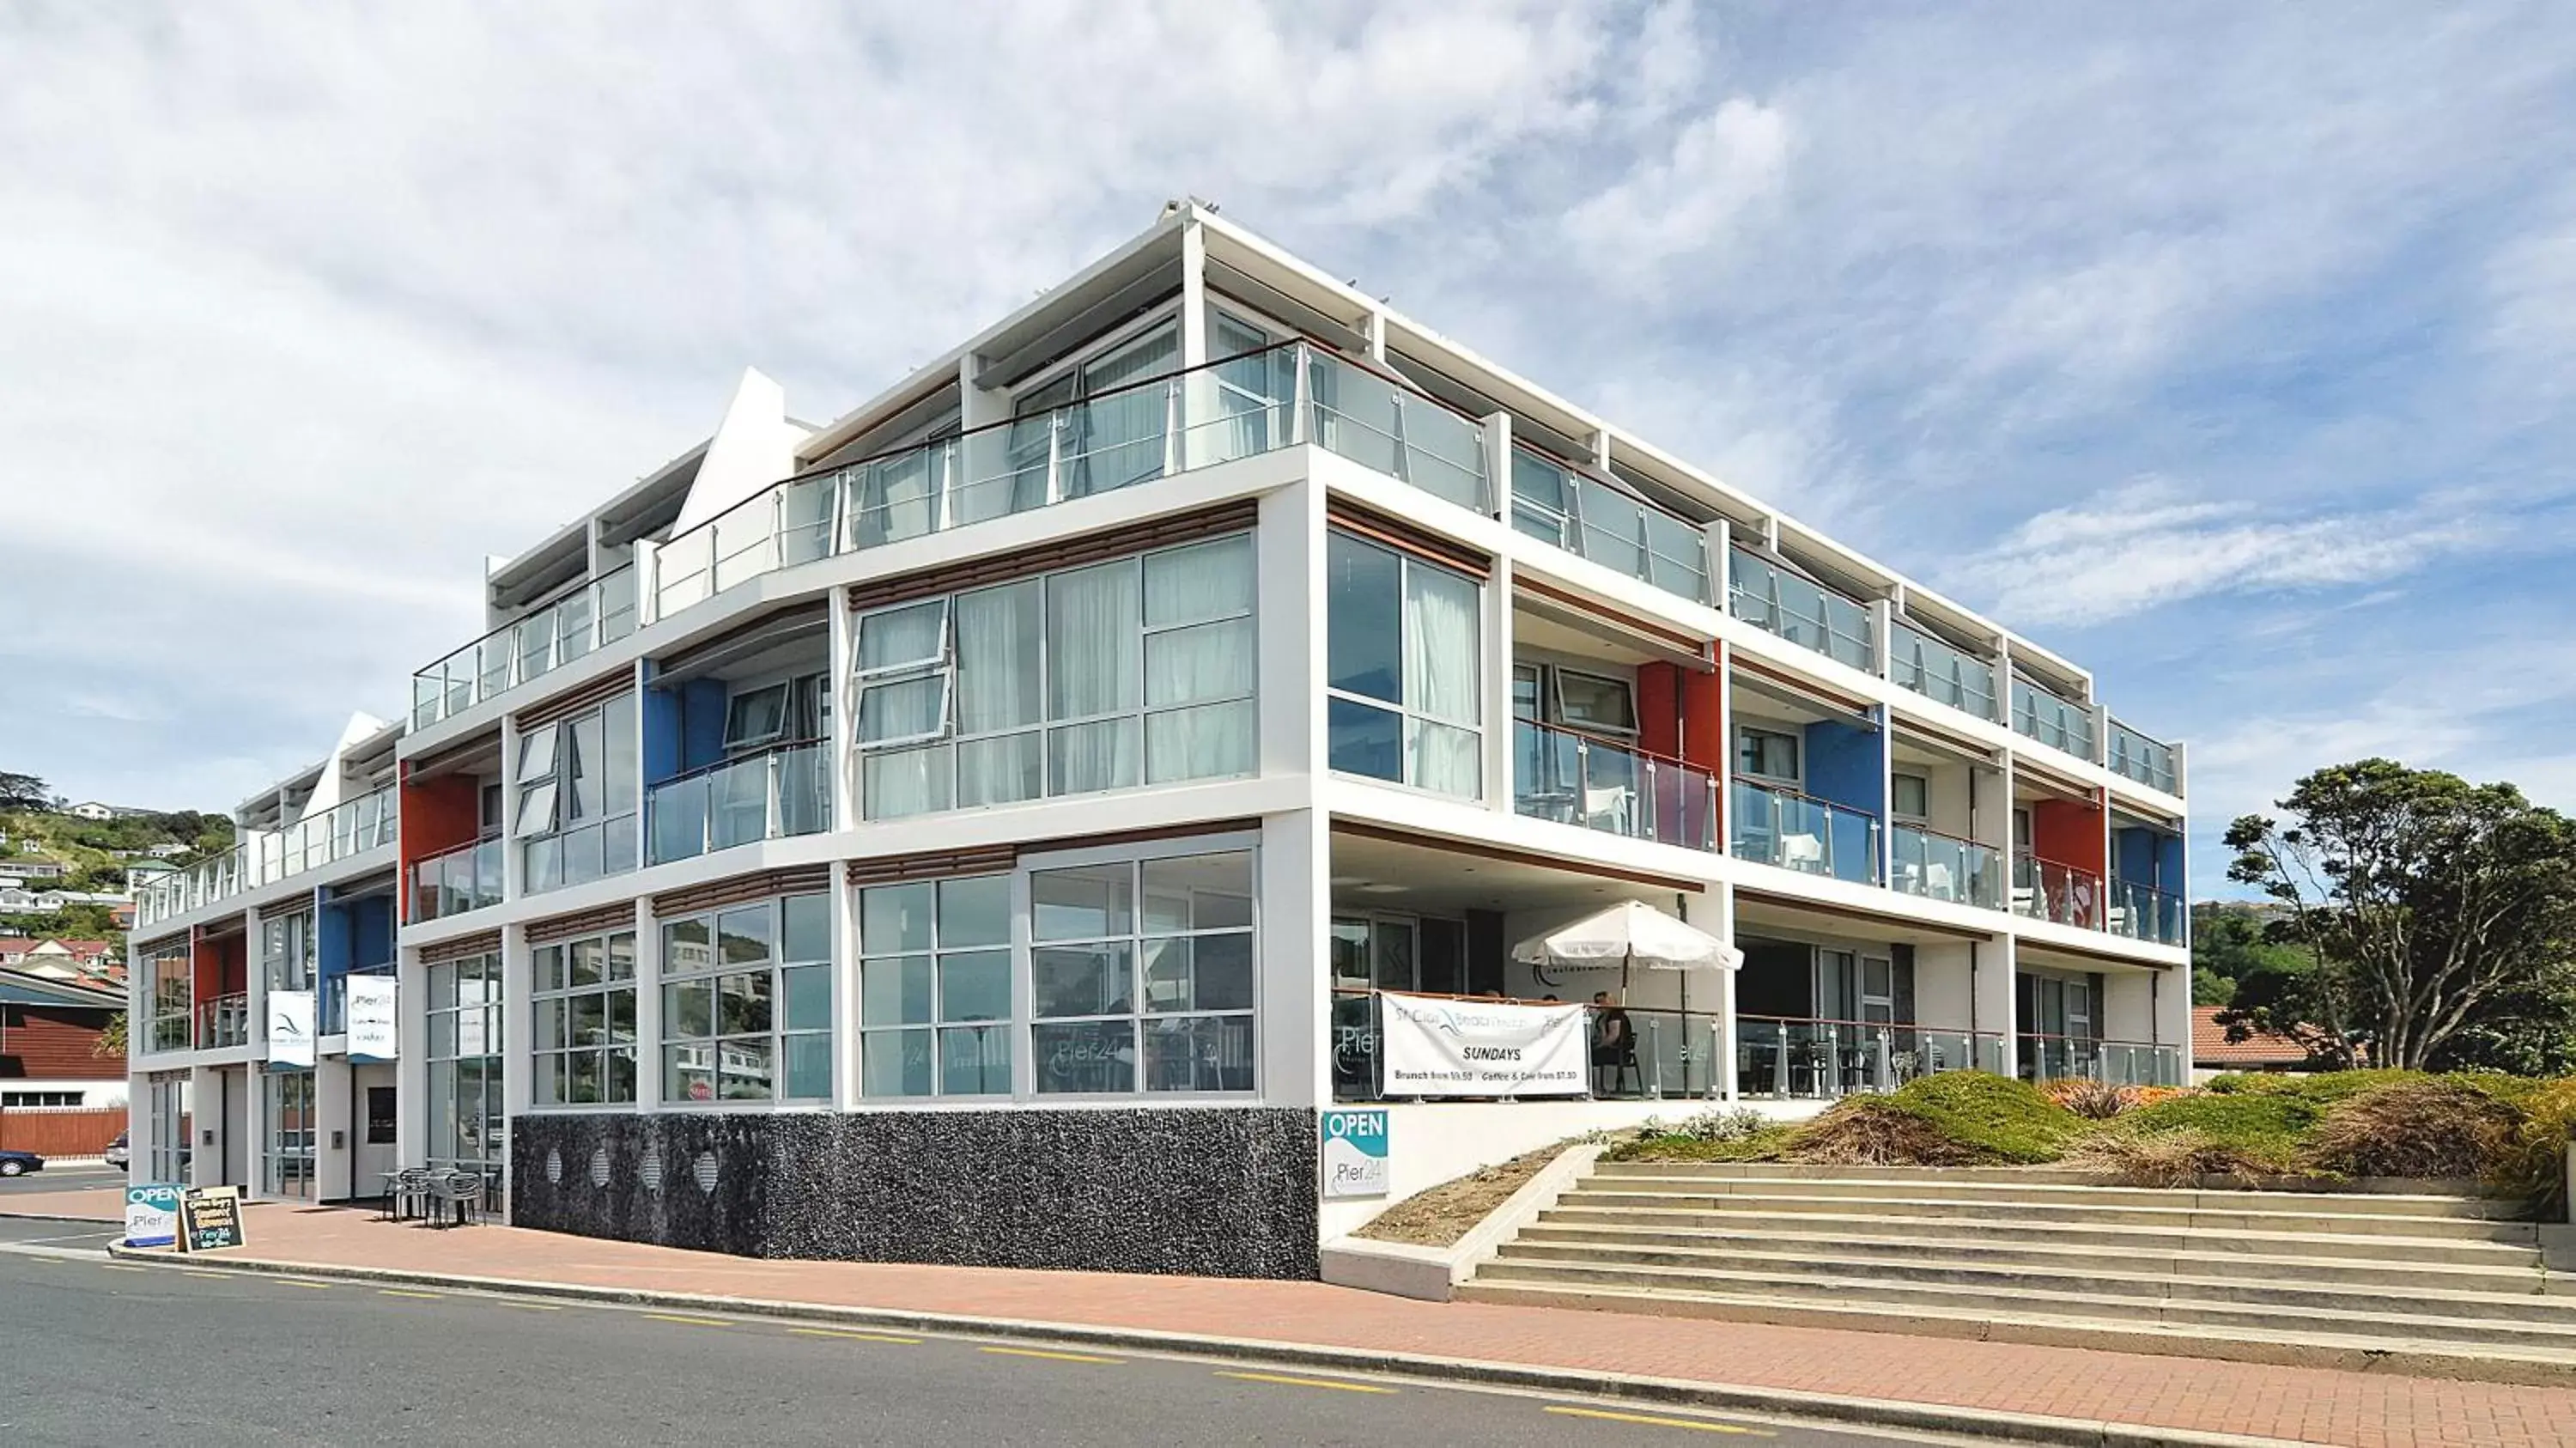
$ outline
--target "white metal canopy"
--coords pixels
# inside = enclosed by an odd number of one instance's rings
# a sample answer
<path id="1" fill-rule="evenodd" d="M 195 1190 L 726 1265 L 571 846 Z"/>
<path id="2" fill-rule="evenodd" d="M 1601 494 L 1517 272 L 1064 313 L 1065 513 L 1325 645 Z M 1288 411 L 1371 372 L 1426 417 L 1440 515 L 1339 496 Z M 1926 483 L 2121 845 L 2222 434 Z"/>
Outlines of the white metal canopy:
<path id="1" fill-rule="evenodd" d="M 1675 970 L 1740 969 L 1744 958 L 1739 949 L 1641 902 L 1631 900 L 1603 909 L 1547 934 L 1521 942 L 1514 949 L 1513 958 L 1521 963 Z"/>

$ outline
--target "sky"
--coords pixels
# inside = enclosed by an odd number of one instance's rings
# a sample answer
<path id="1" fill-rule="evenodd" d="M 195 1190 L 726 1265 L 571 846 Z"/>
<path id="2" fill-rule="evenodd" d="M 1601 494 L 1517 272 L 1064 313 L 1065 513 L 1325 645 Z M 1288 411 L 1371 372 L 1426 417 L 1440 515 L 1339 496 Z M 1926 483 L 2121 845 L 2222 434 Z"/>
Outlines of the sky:
<path id="1" fill-rule="evenodd" d="M 2189 745 L 2196 887 L 2220 886 L 2222 829 L 2315 766 L 2380 753 L 2576 805 L 2576 610 L 2565 589 L 2576 552 L 2576 11 L 2562 5 L 1587 4 L 1022 0 L 1006 5 L 93 5 L 22 0 L 0 12 L 0 769 L 36 772 L 73 798 L 218 810 L 325 754 L 352 710 L 397 717 L 414 670 L 480 633 L 480 573 L 707 435 L 746 365 L 782 380 L 796 416 L 834 417 L 1152 223 L 1166 199 L 1189 194 L 1423 322 L 2083 664 L 2125 721 Z"/>

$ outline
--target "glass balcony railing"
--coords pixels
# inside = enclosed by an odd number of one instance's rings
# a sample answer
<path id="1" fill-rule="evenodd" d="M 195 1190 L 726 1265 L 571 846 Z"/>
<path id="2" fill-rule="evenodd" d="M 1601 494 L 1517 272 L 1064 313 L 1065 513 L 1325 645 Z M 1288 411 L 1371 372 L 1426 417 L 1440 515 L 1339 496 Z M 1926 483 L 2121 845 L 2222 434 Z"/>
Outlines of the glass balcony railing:
<path id="1" fill-rule="evenodd" d="M 2031 918 L 2088 929 L 2102 929 L 2106 911 L 2101 877 L 2075 867 L 2018 854 L 2013 863 L 2012 912 Z"/>
<path id="2" fill-rule="evenodd" d="M 2115 1086 L 2180 1086 L 2184 1083 L 2181 1049 L 2177 1046 L 2063 1035 L 2024 1033 L 2017 1038 L 2020 1076 L 2029 1081 L 2092 1080 Z"/>
<path id="3" fill-rule="evenodd" d="M 1900 619 L 1892 624 L 1890 676 L 1894 683 L 1990 722 L 1997 718 L 1993 665 L 1966 653 Z"/>
<path id="4" fill-rule="evenodd" d="M 1493 510 L 1482 424 L 1395 380 L 1337 356 L 1310 350 L 1307 355 L 1307 384 L 1313 415 L 1313 439 L 1320 446 L 1455 504 L 1492 517 Z"/>
<path id="5" fill-rule="evenodd" d="M 552 671 L 632 633 L 636 622 L 636 575 L 631 563 L 608 573 L 554 603 L 503 626 L 415 674 L 413 727 L 426 727 Z"/>
<path id="6" fill-rule="evenodd" d="M 1891 884 L 1896 890 L 1925 898 L 2000 910 L 2004 905 L 2002 865 L 1998 849 L 1900 822 L 1893 826 L 1890 841 L 1893 870 Z"/>
<path id="7" fill-rule="evenodd" d="M 1731 788 L 1731 852 L 1741 858 L 1798 871 L 1867 884 L 1879 882 L 1879 821 L 1870 813 L 1738 777 Z"/>
<path id="8" fill-rule="evenodd" d="M 1730 609 L 1734 617 L 1864 672 L 1876 673 L 1874 625 L 1870 609 L 1743 549 L 1735 549 L 1730 562 Z"/>
<path id="9" fill-rule="evenodd" d="M 2107 884 L 2109 904 L 2107 927 L 2111 933 L 2133 939 L 2178 946 L 2187 943 L 2188 908 L 2181 896 L 2144 883 L 2114 879 Z"/>
<path id="10" fill-rule="evenodd" d="M 2179 794 L 2174 752 L 2170 746 L 2147 737 L 2113 718 L 2108 730 L 2107 766 L 2114 772 L 2169 794 Z"/>
<path id="11" fill-rule="evenodd" d="M 1887 1022 L 1864 1022 L 1742 1016 L 1737 1023 L 1738 1091 L 1744 1097 L 1780 1099 L 1825 1099 L 1864 1092 L 1892 1090 L 1921 1075 L 1961 1069 L 2003 1071 L 2005 1039 L 2001 1035 Z"/>
<path id="12" fill-rule="evenodd" d="M 142 887 L 136 895 L 137 924 L 151 925 L 236 895 L 352 856 L 393 844 L 398 834 L 398 791 L 389 785 L 345 802 L 321 815 L 312 816 L 278 832 L 257 837 L 224 853 Z"/>
<path id="13" fill-rule="evenodd" d="M 1514 809 L 1519 814 L 1630 837 L 1712 851 L 1716 850 L 1717 782 L 1707 771 L 1597 738 L 1521 720 L 1514 723 Z"/>
<path id="14" fill-rule="evenodd" d="M 496 836 L 415 862 L 412 871 L 412 923 L 435 920 L 500 903 L 503 895 L 503 841 Z"/>
<path id="15" fill-rule="evenodd" d="M 1696 602 L 1713 603 L 1704 533 L 1699 526 L 1528 450 L 1515 447 L 1511 462 L 1511 522 L 1519 532 L 1548 542 L 1619 573 Z"/>
<path id="16" fill-rule="evenodd" d="M 192 1047 L 192 1023 L 188 1002 L 182 997 L 174 1011 L 157 1011 L 151 1019 L 149 1050 L 155 1052 L 185 1051 Z"/>
<path id="17" fill-rule="evenodd" d="M 211 1049 L 246 1045 L 249 1039 L 249 999 L 247 993 L 228 993 L 199 1001 L 195 1008 L 195 1044 L 197 1049 Z"/>
<path id="18" fill-rule="evenodd" d="M 2070 701 L 2017 677 L 2012 683 L 2013 714 L 2012 725 L 2015 731 L 2050 747 L 2089 761 L 2096 759 L 2092 709 Z"/>
<path id="19" fill-rule="evenodd" d="M 661 864 L 770 839 L 822 833 L 831 829 L 833 783 L 826 741 L 807 741 L 711 766 L 651 787 L 648 792 L 650 863 Z"/>
<path id="20" fill-rule="evenodd" d="M 1283 344 L 1101 392 L 1066 407 L 1028 415 L 785 481 L 663 545 L 656 555 L 653 589 L 659 618 L 781 569 L 1042 508 L 1285 447 L 1297 439 L 1296 391 L 1303 344 Z"/>

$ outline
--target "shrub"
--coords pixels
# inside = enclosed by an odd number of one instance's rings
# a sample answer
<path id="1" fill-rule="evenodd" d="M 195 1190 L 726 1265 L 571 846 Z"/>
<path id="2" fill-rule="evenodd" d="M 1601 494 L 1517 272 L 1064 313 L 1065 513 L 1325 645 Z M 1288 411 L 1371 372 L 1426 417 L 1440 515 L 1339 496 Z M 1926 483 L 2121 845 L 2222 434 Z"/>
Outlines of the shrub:
<path id="1" fill-rule="evenodd" d="M 2501 1169 L 2523 1114 L 2483 1090 L 2444 1078 L 2420 1077 L 2382 1084 L 2348 1096 L 2328 1108 L 2306 1141 L 2302 1159 L 2316 1169 L 2358 1176 L 2417 1178 L 2486 1178 Z"/>
<path id="2" fill-rule="evenodd" d="M 2124 1088 L 2088 1078 L 2063 1078 L 2042 1083 L 2042 1093 L 2080 1118 L 2098 1121 L 2108 1120 L 2119 1114 L 2130 1102 Z"/>
<path id="3" fill-rule="evenodd" d="M 2140 1108 L 2124 1117 L 2122 1125 L 2130 1133 L 2141 1137 L 2170 1132 L 2195 1131 L 2246 1159 L 2274 1169 L 2288 1170 L 2298 1158 L 2300 1140 L 2322 1116 L 2320 1108 L 2298 1094 L 2267 1090 L 2241 1091 L 2179 1096 Z"/>
<path id="4" fill-rule="evenodd" d="M 2227 1144 L 2196 1128 L 2182 1128 L 2157 1132 L 2139 1132 L 2122 1129 L 2104 1130 L 2082 1140 L 2064 1157 L 2065 1166 L 2103 1172 L 2135 1185 L 2161 1187 L 2187 1186 L 2209 1176 L 2249 1179 L 2265 1174 L 2268 1166 L 2238 1147 Z"/>
<path id="5" fill-rule="evenodd" d="M 1944 1136 L 1971 1149 L 1984 1159 L 2026 1163 L 2055 1162 L 2087 1129 L 2087 1123 L 2037 1089 L 2018 1080 L 1982 1072 L 1954 1071 L 1919 1077 L 1883 1100 L 1931 1125 Z"/>
<path id="6" fill-rule="evenodd" d="M 1793 1132 L 1785 1154 L 1789 1160 L 1816 1164 L 1958 1166 L 1996 1161 L 1996 1154 L 1954 1137 L 1927 1118 L 1901 1105 L 1894 1097 L 1862 1096 L 1843 1100 Z"/>
<path id="7" fill-rule="evenodd" d="M 2500 1152 L 2489 1177 L 2494 1184 L 2532 1203 L 2546 1220 L 2566 1220 L 2571 1207 L 2566 1198 L 2566 1162 L 2571 1131 L 2576 1131 L 2576 1077 L 2535 1083 L 2520 1100 L 2522 1117 Z"/>
<path id="8" fill-rule="evenodd" d="M 1706 1142 L 1731 1142 L 1748 1140 L 1778 1129 L 1780 1125 L 1754 1108 L 1740 1106 L 1730 1109 L 1712 1109 L 1687 1118 L 1672 1129 L 1670 1134 Z"/>

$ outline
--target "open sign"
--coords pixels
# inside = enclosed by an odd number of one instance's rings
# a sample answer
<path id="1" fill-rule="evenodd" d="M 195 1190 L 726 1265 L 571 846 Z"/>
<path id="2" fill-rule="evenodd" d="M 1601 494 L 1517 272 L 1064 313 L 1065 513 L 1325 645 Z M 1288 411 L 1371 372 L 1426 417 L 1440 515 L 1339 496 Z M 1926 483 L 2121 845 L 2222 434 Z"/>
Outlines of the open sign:
<path id="1" fill-rule="evenodd" d="M 1323 1194 L 1326 1199 L 1374 1197 L 1388 1195 L 1390 1131 L 1387 1112 L 1383 1109 L 1326 1111 L 1321 1117 Z"/>

